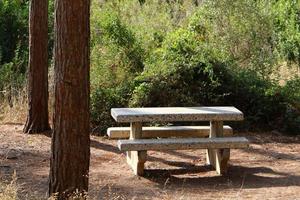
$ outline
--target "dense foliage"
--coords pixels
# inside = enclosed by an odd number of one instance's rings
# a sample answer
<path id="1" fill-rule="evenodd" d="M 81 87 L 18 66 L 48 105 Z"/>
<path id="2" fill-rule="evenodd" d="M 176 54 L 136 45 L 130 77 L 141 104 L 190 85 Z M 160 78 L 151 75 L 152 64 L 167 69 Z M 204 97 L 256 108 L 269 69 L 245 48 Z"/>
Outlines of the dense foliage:
<path id="1" fill-rule="evenodd" d="M 278 0 L 274 1 L 272 10 L 274 10 L 274 27 L 276 32 L 276 36 L 277 44 L 276 49 L 280 57 L 285 60 L 297 62 L 299 66 L 300 60 L 300 0 L 292 0 L 288 1 L 284 0 Z"/>
<path id="2" fill-rule="evenodd" d="M 0 100 L 7 99 L 10 106 L 13 106 L 13 97 L 17 96 L 20 91 L 24 88 L 26 78 L 26 74 L 28 63 L 28 36 L 29 4 L 29 0 L 1 0 L 0 3 Z M 54 0 L 49 0 L 49 59 L 52 55 L 53 37 L 53 22 Z"/>
<path id="3" fill-rule="evenodd" d="M 113 0 L 109 1 L 101 0 L 94 0 L 91 9 L 91 113 L 93 126 L 102 132 L 108 127 L 115 124 L 109 114 L 112 107 L 156 106 L 190 106 L 213 105 L 232 105 L 237 107 L 245 113 L 246 119 L 244 123 L 238 123 L 243 128 L 249 129 L 266 128 L 278 129 L 291 133 L 300 133 L 300 91 L 299 76 L 289 73 L 291 68 L 297 68 L 299 75 L 300 53 L 300 0 L 263 0 L 259 1 L 247 0 L 151 0 Z M 17 89 L 24 86 L 24 76 L 26 71 L 28 52 L 27 44 L 28 40 L 28 1 L 12 0 L 1 0 L 0 5 L 0 91 L 5 91 L 9 88 Z M 52 53 L 51 47 L 53 42 L 53 1 L 50 1 L 49 12 L 49 53 Z M 289 75 L 282 77 L 282 69 Z"/>
<path id="4" fill-rule="evenodd" d="M 29 3 L 15 0 L 1 0 L 0 3 L 0 92 L 1 90 L 0 96 L 4 94 L 8 95 L 9 99 L 11 99 L 12 93 L 16 91 L 12 89 L 17 89 L 21 87 L 24 81 L 24 75 L 26 71 L 26 67 L 28 58 L 28 36 L 27 32 L 28 26 L 28 4 Z"/>
<path id="5" fill-rule="evenodd" d="M 300 102 L 293 94 L 297 94 L 296 79 L 290 81 L 283 87 L 278 84 L 278 67 L 283 62 L 287 62 L 291 65 L 298 65 L 299 39 L 299 1 L 278 1 L 222 0 L 212 1 L 208 0 L 196 5 L 194 1 L 142 1 L 132 0 L 130 1 L 114 1 L 94 3 L 92 10 L 92 85 L 91 108 L 93 123 L 103 130 L 114 123 L 109 116 L 111 107 L 140 106 L 184 106 L 207 105 L 233 105 L 245 112 L 246 120 L 242 127 L 249 129 L 260 128 L 281 128 L 291 132 L 290 127 L 294 128 L 297 120 L 294 116 L 299 116 L 299 111 L 293 102 Z"/>

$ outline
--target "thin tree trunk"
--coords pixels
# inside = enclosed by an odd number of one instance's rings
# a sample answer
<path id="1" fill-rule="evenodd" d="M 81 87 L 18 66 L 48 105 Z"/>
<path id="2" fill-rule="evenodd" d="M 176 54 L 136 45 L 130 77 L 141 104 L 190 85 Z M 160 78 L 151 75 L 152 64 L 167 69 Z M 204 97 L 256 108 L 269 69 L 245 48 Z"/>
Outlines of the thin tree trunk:
<path id="1" fill-rule="evenodd" d="M 89 44 L 90 32 L 89 28 L 90 0 L 78 0 L 74 1 L 66 0 L 57 0 L 55 7 L 55 48 L 54 52 L 55 64 L 55 97 L 53 121 L 52 150 L 50 168 L 49 195 L 57 194 L 59 199 L 65 199 L 74 193 L 85 194 L 88 190 L 89 162 L 90 158 L 89 115 L 89 63 Z"/>
<path id="2" fill-rule="evenodd" d="M 29 32 L 29 60 L 28 83 L 28 114 L 26 123 L 23 129 L 24 133 L 40 133 L 45 131 L 50 130 L 48 112 L 48 0 L 31 0 L 30 5 Z"/>

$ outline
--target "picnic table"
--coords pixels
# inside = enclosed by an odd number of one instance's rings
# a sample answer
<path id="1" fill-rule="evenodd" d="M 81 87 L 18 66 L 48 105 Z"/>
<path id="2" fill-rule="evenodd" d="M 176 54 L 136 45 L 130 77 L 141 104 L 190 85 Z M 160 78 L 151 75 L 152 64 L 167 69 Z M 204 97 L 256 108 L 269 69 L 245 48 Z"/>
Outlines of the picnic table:
<path id="1" fill-rule="evenodd" d="M 108 135 L 112 138 L 119 138 L 118 145 L 119 149 L 127 152 L 127 161 L 136 175 L 143 175 L 144 171 L 144 164 L 147 158 L 147 150 L 176 150 L 199 149 L 207 149 L 207 163 L 213 166 L 216 170 L 218 174 L 223 174 L 227 172 L 228 161 L 230 156 L 230 148 L 247 148 L 250 142 L 244 137 L 227 137 L 232 135 L 232 131 L 231 127 L 222 125 L 224 121 L 239 121 L 243 120 L 243 113 L 234 107 L 148 107 L 146 108 L 111 108 L 111 114 L 116 122 L 125 123 L 130 123 L 130 127 L 113 127 L 108 129 Z M 206 121 L 210 122 L 210 126 L 174 126 L 152 127 L 142 127 L 143 122 L 183 122 L 191 122 Z"/>

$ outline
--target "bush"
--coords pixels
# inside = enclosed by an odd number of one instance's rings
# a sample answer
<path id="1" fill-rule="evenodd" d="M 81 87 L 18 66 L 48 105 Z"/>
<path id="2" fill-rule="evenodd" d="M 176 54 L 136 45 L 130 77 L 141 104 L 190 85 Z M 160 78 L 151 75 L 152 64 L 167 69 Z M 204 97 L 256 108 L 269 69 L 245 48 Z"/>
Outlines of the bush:
<path id="1" fill-rule="evenodd" d="M 11 107 L 12 105 L 12 98 L 17 96 L 17 95 L 24 87 L 25 79 L 28 63 L 28 29 L 29 7 L 29 1 L 11 0 L 1 0 L 0 3 L 0 98 L 6 97 Z M 53 21 L 54 1 L 50 0 L 49 3 L 49 64 L 52 58 L 53 38 Z"/>
<path id="2" fill-rule="evenodd" d="M 25 77 L 26 69 L 25 67 L 27 63 L 25 63 L 27 59 L 28 58 L 23 58 L 27 56 L 24 52 L 22 56 L 16 50 L 16 54 L 15 56 L 11 62 L 0 65 L 0 100 L 3 98 L 7 99 L 7 101 L 10 107 L 14 107 L 13 106 L 14 97 L 17 97 L 22 88 L 25 81 Z M 23 57 L 18 57 L 21 56 Z"/>
<path id="3" fill-rule="evenodd" d="M 9 88 L 13 88 L 16 90 L 21 87 L 23 82 L 27 64 L 28 56 L 28 49 L 27 45 L 28 39 L 28 24 L 28 3 L 26 2 L 14 0 L 4 0 L 0 2 L 0 91 L 5 91 Z M 10 94 L 13 91 L 9 91 Z"/>
<path id="4" fill-rule="evenodd" d="M 235 63 L 229 60 L 224 62 L 221 51 L 209 49 L 206 42 L 203 38 L 203 32 L 195 29 L 180 29 L 167 36 L 161 48 L 158 50 L 142 75 L 135 79 L 138 84 L 134 91 L 129 106 L 196 106 L 231 105 L 235 106 L 244 112 L 246 118 L 244 123 L 244 128 L 250 129 L 275 127 L 278 122 L 282 119 L 286 109 L 283 97 L 280 93 L 280 87 L 268 80 L 264 79 L 252 70 L 234 70 Z"/>
<path id="5" fill-rule="evenodd" d="M 299 135 L 300 133 L 300 114 L 299 110 L 298 110 L 291 106 L 288 106 L 287 112 L 285 114 L 283 122 L 281 129 L 283 131 L 289 134 L 294 135 Z"/>
<path id="6" fill-rule="evenodd" d="M 300 4 L 298 0 L 278 0 L 273 2 L 273 6 L 272 10 L 273 10 L 275 32 L 277 45 L 276 46 L 276 50 L 278 51 L 279 57 L 283 60 L 291 61 L 300 64 Z"/>
<path id="7" fill-rule="evenodd" d="M 227 96 L 225 99 L 225 104 L 232 104 L 244 112 L 245 118 L 244 127 L 252 129 L 257 129 L 261 128 L 266 129 L 273 128 L 277 128 L 282 125 L 281 122 L 286 109 L 286 107 L 283 95 L 281 93 L 280 88 L 277 84 L 264 79 L 257 75 L 257 73 L 250 70 L 240 70 L 233 72 L 231 78 L 226 80 L 222 85 L 221 89 L 227 91 Z"/>
<path id="8" fill-rule="evenodd" d="M 219 85 L 219 72 L 217 68 L 218 64 L 218 59 L 211 50 L 207 49 L 201 38 L 199 38 L 195 32 L 184 29 L 178 29 L 168 35 L 162 45 L 162 47 L 157 50 L 148 61 L 146 68 L 142 75 L 135 80 L 142 83 L 139 86 L 135 88 L 130 104 L 132 106 L 173 106 L 180 105 L 185 106 L 197 104 L 204 104 L 216 102 L 220 94 L 215 94 L 214 91 Z"/>
<path id="9" fill-rule="evenodd" d="M 0 65 L 7 63 L 12 61 L 15 56 L 15 52 L 19 47 L 19 53 L 24 53 L 24 51 L 26 55 L 28 36 L 28 30 L 27 32 L 28 27 L 27 23 L 28 23 L 28 1 L 8 0 L 1 0 L 0 3 Z"/>
<path id="10" fill-rule="evenodd" d="M 192 17 L 189 25 L 191 29 L 197 32 L 204 39 L 211 49 L 217 49 L 225 60 L 233 60 L 236 64 L 235 66 L 239 69 L 255 70 L 257 74 L 265 78 L 269 77 L 270 73 L 274 72 L 275 68 L 276 58 L 273 53 L 273 49 L 275 45 L 274 36 L 274 31 L 271 4 L 268 1 L 236 0 L 207 0 L 203 4 Z"/>
<path id="11" fill-rule="evenodd" d="M 93 0 L 91 11 L 91 111 L 92 123 L 102 131 L 114 124 L 109 112 L 112 107 L 145 106 L 189 106 L 212 105 L 234 105 L 244 112 L 246 119 L 244 127 L 252 129 L 256 127 L 269 128 L 281 127 L 285 131 L 299 131 L 300 85 L 299 77 L 289 81 L 282 88 L 272 78 L 277 72 L 277 66 L 285 63 L 299 66 L 300 50 L 300 5 L 298 0 L 274 0 L 270 1 L 234 0 L 208 0 L 204 1 L 186 0 L 175 1 L 155 0 L 151 1 L 139 0 L 121 0 L 101 1 Z M 0 98 L 4 95 L 10 102 L 13 95 L 23 87 L 28 60 L 28 1 L 12 0 L 0 0 Z M 54 1 L 49 0 L 49 62 L 52 54 L 53 39 Z"/>
<path id="12" fill-rule="evenodd" d="M 277 128 L 283 127 L 284 120 L 291 118 L 286 116 L 289 112 L 286 95 L 277 83 L 271 80 L 270 76 L 275 70 L 276 56 L 273 51 L 274 43 L 272 12 L 268 10 L 273 5 L 266 2 L 242 1 L 232 0 L 230 5 L 223 0 L 216 1 L 206 1 L 189 20 L 183 20 L 176 26 L 172 25 L 174 18 L 170 16 L 162 19 L 170 21 L 164 23 L 157 31 L 153 31 L 153 24 L 143 24 L 139 21 L 135 23 L 131 8 L 126 12 L 127 5 L 132 5 L 138 16 L 142 16 L 143 12 L 149 12 L 148 8 L 159 2 L 149 2 L 133 5 L 134 0 L 126 2 L 123 8 L 117 6 L 119 10 L 118 14 L 108 10 L 117 4 L 112 3 L 105 8 L 103 16 L 95 17 L 96 28 L 93 32 L 93 36 L 92 65 L 92 117 L 94 125 L 101 125 L 99 130 L 104 131 L 108 126 L 116 125 L 110 116 L 110 108 L 115 107 L 173 106 L 209 106 L 220 105 L 235 106 L 245 113 L 245 120 L 240 127 L 252 130 L 256 129 Z M 127 55 L 128 52 L 134 52 L 132 57 Z M 162 29 L 169 31 L 161 35 Z M 175 8 L 170 8 L 169 13 L 173 12 Z M 290 127 L 296 123 L 290 123 Z"/>
<path id="13" fill-rule="evenodd" d="M 282 89 L 283 96 L 285 97 L 285 101 L 287 105 L 287 109 L 284 118 L 282 128 L 282 130 L 288 133 L 293 134 L 300 134 L 300 77 L 295 77 L 294 79 L 288 80 L 286 84 Z"/>
<path id="14" fill-rule="evenodd" d="M 282 126 L 282 122 L 286 108 L 283 96 L 279 92 L 279 88 L 267 81 L 259 77 L 256 73 L 247 71 L 233 72 L 229 73 L 225 64 L 219 63 L 212 64 L 211 69 L 214 78 L 212 79 L 208 73 L 203 70 L 205 65 L 201 62 L 192 69 L 183 69 L 166 77 L 162 76 L 144 79 L 139 86 L 135 88 L 132 98 L 130 102 L 130 106 L 212 106 L 221 105 L 234 106 L 241 110 L 244 114 L 245 120 L 240 128 L 253 130 L 274 128 Z"/>
<path id="15" fill-rule="evenodd" d="M 92 25 L 92 33 L 91 70 L 91 78 L 92 88 L 106 87 L 111 87 L 133 79 L 138 74 L 143 70 L 144 66 L 143 59 L 144 61 L 144 52 L 134 34 L 125 24 L 121 22 L 120 18 L 116 12 L 109 8 L 107 10 L 103 10 L 98 4 L 92 11 L 91 23 Z"/>
<path id="16" fill-rule="evenodd" d="M 132 90 L 132 87 L 130 83 L 123 83 L 125 84 L 119 86 L 115 88 L 97 88 L 92 91 L 91 96 L 91 120 L 93 127 L 94 125 L 94 131 L 92 132 L 104 133 L 108 127 L 115 125 L 117 125 L 112 118 L 110 112 L 111 108 L 124 107 L 128 106 L 128 101 L 130 98 Z M 120 126 L 119 123 L 118 126 Z"/>
<path id="17" fill-rule="evenodd" d="M 286 85 L 283 87 L 282 92 L 285 97 L 287 102 L 293 106 L 294 108 L 300 112 L 300 77 L 296 77 L 292 79 L 288 81 L 287 81 Z"/>

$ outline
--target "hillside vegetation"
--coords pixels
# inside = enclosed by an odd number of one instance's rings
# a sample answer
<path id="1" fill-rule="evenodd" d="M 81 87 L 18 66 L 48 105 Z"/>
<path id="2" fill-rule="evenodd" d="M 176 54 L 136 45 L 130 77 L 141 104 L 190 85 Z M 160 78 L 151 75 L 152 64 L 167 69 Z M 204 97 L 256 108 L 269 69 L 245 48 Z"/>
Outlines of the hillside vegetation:
<path id="1" fill-rule="evenodd" d="M 115 107 L 161 106 L 234 105 L 245 113 L 246 121 L 238 127 L 245 129 L 276 129 L 292 134 L 300 133 L 300 81 L 299 74 L 300 52 L 300 0 L 294 0 L 206 0 L 202 1 L 188 0 L 117 0 L 105 1 L 94 0 L 91 9 L 91 107 L 92 125 L 100 132 L 115 124 L 110 116 L 110 108 Z M 24 95 L 28 54 L 28 24 L 28 1 L 10 0 L 2 0 L 0 4 L 0 96 L 2 107 L 16 107 Z M 50 37 L 49 48 L 52 53 L 53 13 L 53 1 L 51 0 L 49 8 L 49 33 Z M 52 71 L 52 59 L 49 59 L 49 70 Z M 50 76 L 50 87 L 52 80 Z"/>

